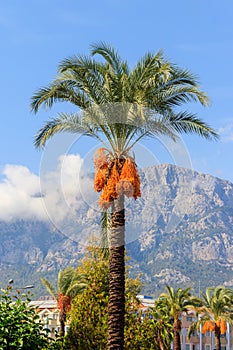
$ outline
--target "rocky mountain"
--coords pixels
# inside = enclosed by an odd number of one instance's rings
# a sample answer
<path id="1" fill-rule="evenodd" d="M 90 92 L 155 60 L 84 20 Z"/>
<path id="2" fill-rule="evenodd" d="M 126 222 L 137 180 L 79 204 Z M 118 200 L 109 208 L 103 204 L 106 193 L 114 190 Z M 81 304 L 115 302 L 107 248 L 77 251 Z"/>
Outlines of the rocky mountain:
<path id="1" fill-rule="evenodd" d="M 224 180 L 172 165 L 158 165 L 141 171 L 141 188 L 142 196 L 138 201 L 126 200 L 126 212 L 127 222 L 126 231 L 127 251 L 130 257 L 131 275 L 141 272 L 144 288 L 142 292 L 155 295 L 164 290 L 164 285 L 169 284 L 173 286 L 192 286 L 195 291 L 203 290 L 208 286 L 220 284 L 233 287 L 233 184 Z M 75 239 L 73 235 L 65 234 L 64 227 L 61 231 L 51 223 L 35 221 L 0 222 L 0 252 L 1 286 L 5 286 L 10 278 L 13 278 L 15 287 L 20 287 L 30 284 L 35 284 L 35 295 L 45 294 L 39 279 L 42 275 L 52 280 L 56 278 L 58 270 L 68 265 L 76 266 L 86 247 L 83 243 L 90 234 L 98 232 L 99 228 L 100 213 L 95 211 L 86 201 L 77 212 L 76 225 L 77 236 L 83 239 Z"/>

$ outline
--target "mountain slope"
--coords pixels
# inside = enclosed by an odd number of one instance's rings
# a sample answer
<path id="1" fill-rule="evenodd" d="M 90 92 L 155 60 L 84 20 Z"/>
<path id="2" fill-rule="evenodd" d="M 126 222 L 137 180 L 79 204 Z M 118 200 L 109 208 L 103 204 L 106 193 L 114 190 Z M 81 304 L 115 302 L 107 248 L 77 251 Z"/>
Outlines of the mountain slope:
<path id="1" fill-rule="evenodd" d="M 232 271 L 233 265 L 232 253 L 233 245 L 233 185 L 229 182 L 211 176 L 172 166 L 162 165 L 147 169 L 141 177 L 145 188 L 143 195 L 144 201 L 142 211 L 141 235 L 138 241 L 132 243 L 129 250 L 135 264 L 139 263 L 140 268 L 146 276 L 146 291 L 150 293 L 164 288 L 164 283 L 190 285 L 197 291 L 211 285 L 222 284 L 233 285 L 233 275 Z"/>
<path id="2" fill-rule="evenodd" d="M 174 286 L 192 286 L 196 292 L 211 285 L 224 284 L 233 287 L 233 183 L 172 165 L 159 165 L 141 171 L 141 187 L 142 197 L 137 201 L 127 200 L 126 210 L 127 224 L 126 230 L 127 250 L 131 258 L 130 262 L 132 276 L 141 271 L 145 293 L 157 294 L 164 289 L 164 285 L 168 283 Z M 35 294 L 44 294 L 38 277 L 43 276 L 47 278 L 54 279 L 58 270 L 68 265 L 76 265 L 83 252 L 83 247 L 78 240 L 72 240 L 58 231 L 50 223 L 18 221 L 9 223 L 5 222 L 0 222 L 0 264 L 2 275 L 1 281 L 3 287 L 11 277 L 15 280 L 15 286 L 21 287 L 27 284 L 35 284 Z M 100 218 L 91 207 L 84 203 L 82 209 L 77 214 L 77 232 L 84 233 L 86 237 L 99 230 L 98 222 Z"/>

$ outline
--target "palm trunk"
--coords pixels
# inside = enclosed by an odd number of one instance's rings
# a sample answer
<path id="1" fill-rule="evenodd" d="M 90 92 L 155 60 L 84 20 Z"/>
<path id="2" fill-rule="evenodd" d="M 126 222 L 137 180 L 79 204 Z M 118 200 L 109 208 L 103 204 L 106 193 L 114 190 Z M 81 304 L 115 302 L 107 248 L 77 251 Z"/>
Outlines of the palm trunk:
<path id="1" fill-rule="evenodd" d="M 158 335 L 158 341 L 160 349 L 161 350 L 166 350 L 166 348 L 163 341 L 160 331 L 159 330 L 157 337 Z"/>
<path id="2" fill-rule="evenodd" d="M 114 200 L 112 210 L 111 226 L 110 245 L 110 276 L 109 293 L 108 320 L 108 343 L 107 350 L 124 350 L 124 328 L 125 306 L 125 219 L 124 200 L 124 196 Z"/>
<path id="3" fill-rule="evenodd" d="M 220 329 L 216 324 L 215 327 L 215 346 L 216 350 L 221 350 L 221 336 Z"/>
<path id="4" fill-rule="evenodd" d="M 59 317 L 60 329 L 59 334 L 62 340 L 64 338 L 65 334 L 65 329 L 66 313 L 63 311 L 65 310 L 61 310 L 59 313 Z"/>
<path id="5" fill-rule="evenodd" d="M 181 350 L 180 334 L 179 332 L 175 331 L 174 334 L 174 350 Z"/>
<path id="6" fill-rule="evenodd" d="M 174 350 L 181 350 L 180 332 L 181 330 L 181 322 L 178 318 L 177 321 L 176 319 L 173 326 L 174 332 Z"/>

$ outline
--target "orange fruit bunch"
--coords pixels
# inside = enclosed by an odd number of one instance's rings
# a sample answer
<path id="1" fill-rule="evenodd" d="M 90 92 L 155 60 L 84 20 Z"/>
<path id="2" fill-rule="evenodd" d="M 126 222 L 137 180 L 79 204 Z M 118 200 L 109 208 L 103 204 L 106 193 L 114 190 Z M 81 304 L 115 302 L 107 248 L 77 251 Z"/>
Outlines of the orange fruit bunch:
<path id="1" fill-rule="evenodd" d="M 117 167 L 116 162 L 115 162 L 112 168 L 111 173 L 109 177 L 105 186 L 104 186 L 102 194 L 100 195 L 99 204 L 103 209 L 107 209 L 111 204 L 112 201 L 118 197 L 116 190 L 117 183 L 119 182 L 119 173 Z"/>
<path id="2" fill-rule="evenodd" d="M 227 329 L 227 327 L 226 323 L 222 318 L 220 321 L 219 319 L 216 323 L 216 325 L 220 328 L 220 332 L 221 334 L 225 334 Z"/>
<path id="3" fill-rule="evenodd" d="M 64 294 L 60 293 L 58 294 L 57 305 L 59 310 L 64 310 L 69 311 L 71 306 L 71 300 L 69 296 L 65 296 Z"/>
<path id="4" fill-rule="evenodd" d="M 208 331 L 214 331 L 215 327 L 215 323 L 212 321 L 206 321 L 203 326 L 202 329 L 202 333 L 204 334 Z"/>
<path id="5" fill-rule="evenodd" d="M 93 161 L 95 169 L 107 168 L 109 166 L 108 157 L 104 148 L 98 148 L 93 158 Z"/>
<path id="6" fill-rule="evenodd" d="M 116 188 L 119 195 L 125 194 L 128 198 L 130 197 L 134 197 L 135 201 L 141 195 L 140 190 L 140 180 L 136 165 L 133 159 L 129 157 L 129 158 L 126 159 L 122 168 L 120 178 Z"/>
<path id="7" fill-rule="evenodd" d="M 128 198 L 133 196 L 135 200 L 141 195 L 140 190 L 140 179 L 135 162 L 131 157 L 124 159 L 117 159 L 109 160 L 105 150 L 103 148 L 99 148 L 94 158 L 94 166 L 96 170 L 94 181 L 94 189 L 97 193 L 103 191 L 101 195 L 100 194 L 99 205 L 105 210 L 110 207 L 112 201 L 122 195 L 126 195 Z"/>
<path id="8" fill-rule="evenodd" d="M 108 159 L 106 152 L 103 148 L 99 148 L 94 156 L 93 163 L 94 161 L 94 166 L 96 170 L 94 181 L 94 189 L 96 192 L 100 192 L 103 189 L 106 182 L 109 164 Z"/>

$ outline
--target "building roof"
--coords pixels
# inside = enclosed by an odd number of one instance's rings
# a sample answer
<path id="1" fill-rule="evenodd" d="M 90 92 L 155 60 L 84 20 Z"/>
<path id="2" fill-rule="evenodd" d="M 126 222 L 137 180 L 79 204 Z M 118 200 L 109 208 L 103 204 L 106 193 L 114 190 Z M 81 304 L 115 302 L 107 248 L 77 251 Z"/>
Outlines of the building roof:
<path id="1" fill-rule="evenodd" d="M 52 299 L 53 300 L 39 300 L 31 301 L 29 304 L 29 305 L 34 307 L 38 309 L 56 309 L 57 307 L 57 303 L 56 301 Z"/>

